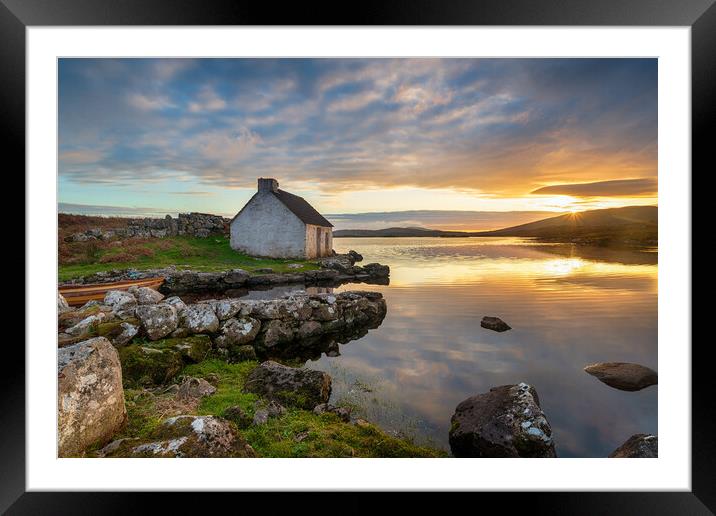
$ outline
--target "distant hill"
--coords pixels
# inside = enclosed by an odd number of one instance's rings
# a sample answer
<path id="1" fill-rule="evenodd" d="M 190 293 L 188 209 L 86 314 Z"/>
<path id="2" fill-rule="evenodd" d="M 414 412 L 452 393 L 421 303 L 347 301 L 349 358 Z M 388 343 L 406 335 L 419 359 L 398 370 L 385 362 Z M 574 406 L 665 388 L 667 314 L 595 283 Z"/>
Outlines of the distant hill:
<path id="1" fill-rule="evenodd" d="M 476 237 L 500 236 L 533 237 L 541 241 L 556 242 L 569 242 L 592 245 L 601 245 L 655 246 L 658 242 L 658 206 L 631 206 L 627 207 L 604 209 L 565 214 L 529 223 L 493 231 L 473 232 L 446 231 L 415 227 L 398 227 L 375 230 L 334 230 L 334 237 Z"/>
<path id="2" fill-rule="evenodd" d="M 499 230 L 479 233 L 479 236 L 504 236 L 535 237 L 542 241 L 569 242 L 594 245 L 658 245 L 658 208 L 654 206 L 629 206 L 631 207 L 614 208 L 571 213 Z"/>
<path id="3" fill-rule="evenodd" d="M 445 237 L 468 236 L 474 236 L 475 233 L 452 231 L 435 230 L 421 227 L 392 227 L 378 230 L 349 229 L 347 230 L 337 230 L 333 232 L 333 237 Z"/>

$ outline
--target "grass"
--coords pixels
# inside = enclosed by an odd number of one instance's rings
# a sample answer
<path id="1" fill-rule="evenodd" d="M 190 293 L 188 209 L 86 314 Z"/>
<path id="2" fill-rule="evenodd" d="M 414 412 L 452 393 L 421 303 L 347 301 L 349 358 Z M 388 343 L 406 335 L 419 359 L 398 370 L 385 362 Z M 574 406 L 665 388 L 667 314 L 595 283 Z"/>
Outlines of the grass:
<path id="1" fill-rule="evenodd" d="M 246 255 L 231 249 L 228 236 L 202 238 L 183 236 L 144 239 L 138 238 L 128 238 L 123 240 L 76 242 L 68 242 L 60 241 L 59 266 L 58 280 L 64 281 L 74 278 L 114 269 L 134 268 L 139 270 L 164 267 L 172 265 L 200 271 L 211 272 L 237 268 L 251 272 L 261 268 L 271 268 L 274 272 L 279 273 L 313 270 L 318 268 L 317 264 L 304 260 L 259 258 Z M 304 265 L 299 269 L 289 269 L 288 264 L 297 263 Z"/>
<path id="2" fill-rule="evenodd" d="M 270 418 L 265 425 L 252 425 L 240 432 L 261 457 L 443 457 L 447 454 L 440 450 L 415 445 L 410 440 L 393 437 L 370 423 L 353 424 L 344 422 L 332 413 L 317 415 L 310 411 L 287 407 L 286 413 L 280 417 Z M 198 415 L 222 415 L 227 408 L 238 405 L 252 418 L 254 413 L 254 404 L 260 397 L 243 391 L 244 380 L 258 362 L 250 361 L 230 364 L 220 359 L 208 359 L 196 364 L 188 365 L 181 371 L 181 375 L 218 379 L 216 392 L 212 395 L 202 399 L 196 411 Z M 158 398 L 139 390 L 126 389 L 125 393 L 129 422 L 121 437 L 146 437 L 156 428 L 164 416 L 157 412 Z"/>

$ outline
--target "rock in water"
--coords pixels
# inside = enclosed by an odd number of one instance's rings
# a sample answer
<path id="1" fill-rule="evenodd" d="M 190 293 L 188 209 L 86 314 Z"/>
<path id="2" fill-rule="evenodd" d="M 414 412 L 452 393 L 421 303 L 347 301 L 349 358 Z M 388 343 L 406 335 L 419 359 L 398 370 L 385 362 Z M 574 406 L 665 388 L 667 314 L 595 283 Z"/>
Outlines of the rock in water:
<path id="1" fill-rule="evenodd" d="M 658 438 L 650 434 L 634 434 L 628 440 L 609 455 L 609 458 L 658 458 Z"/>
<path id="2" fill-rule="evenodd" d="M 585 367 L 584 371 L 610 386 L 617 389 L 627 391 L 637 391 L 658 383 L 658 376 L 656 372 L 647 367 L 632 363 L 612 362 L 591 364 Z"/>
<path id="3" fill-rule="evenodd" d="M 314 370 L 288 367 L 272 361 L 266 361 L 259 365 L 249 374 L 245 383 L 245 390 L 264 396 L 269 399 L 274 399 L 286 405 L 291 405 L 310 410 L 317 405 L 328 401 L 331 391 L 331 377 L 326 373 Z"/>
<path id="4" fill-rule="evenodd" d="M 449 439 L 452 454 L 457 457 L 486 457 L 490 458 L 503 457 L 556 457 L 551 428 L 539 405 L 538 395 L 534 388 L 524 383 L 516 385 L 507 385 L 493 388 L 487 393 L 474 396 L 465 400 L 458 405 L 452 418 Z"/>
<path id="5" fill-rule="evenodd" d="M 89 446 L 97 444 L 103 445 L 119 430 L 123 427 L 127 420 L 122 383 L 122 372 L 117 351 L 105 337 L 97 337 L 58 350 L 58 441 L 60 457 L 81 456 Z"/>
<path id="6" fill-rule="evenodd" d="M 481 326 L 484 328 L 499 332 L 503 332 L 511 329 L 512 328 L 499 318 L 497 317 L 493 317 L 485 316 L 481 321 Z"/>

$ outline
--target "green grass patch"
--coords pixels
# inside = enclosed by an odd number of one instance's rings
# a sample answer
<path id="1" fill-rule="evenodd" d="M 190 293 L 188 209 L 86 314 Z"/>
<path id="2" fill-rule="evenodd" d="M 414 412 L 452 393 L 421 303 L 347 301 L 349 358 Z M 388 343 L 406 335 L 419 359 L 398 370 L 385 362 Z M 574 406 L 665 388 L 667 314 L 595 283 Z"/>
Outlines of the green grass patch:
<path id="1" fill-rule="evenodd" d="M 411 441 L 391 436 L 371 424 L 357 425 L 346 423 L 333 414 L 328 413 L 317 415 L 311 411 L 289 408 L 283 416 L 272 418 L 264 425 L 253 425 L 242 431 L 243 436 L 262 457 L 442 457 L 447 455 L 443 451 L 415 445 Z M 221 415 L 229 407 L 238 405 L 251 417 L 254 413 L 254 403 L 259 399 L 256 395 L 242 392 L 246 377 L 258 364 L 254 361 L 231 364 L 219 359 L 211 359 L 185 367 L 180 374 L 197 377 L 218 376 L 217 393 L 203 399 L 197 412 L 202 415 Z M 304 439 L 296 439 L 308 432 Z"/>
<path id="2" fill-rule="evenodd" d="M 112 439 L 130 437 L 145 438 L 160 425 L 163 420 L 163 416 L 157 413 L 155 405 L 155 397 L 149 392 L 139 389 L 124 389 L 125 403 L 128 418 L 127 425 L 123 431 Z"/>
<path id="3" fill-rule="evenodd" d="M 138 270 L 171 266 L 207 272 L 213 272 L 237 268 L 251 272 L 261 268 L 271 268 L 277 273 L 304 271 L 318 269 L 318 264 L 306 260 L 288 259 L 276 259 L 252 257 L 231 249 L 229 238 L 223 235 L 204 238 L 184 236 L 140 240 L 132 239 L 112 242 L 99 248 L 93 247 L 89 254 L 84 246 L 77 245 L 76 249 L 68 244 L 64 250 L 65 256 L 59 266 L 59 282 L 108 270 L 133 268 Z M 299 269 L 289 269 L 288 264 L 297 263 L 304 265 Z"/>
<path id="4" fill-rule="evenodd" d="M 270 419 L 265 425 L 248 427 L 242 434 L 261 457 L 373 457 L 377 458 L 406 457 L 444 457 L 448 455 L 443 451 L 415 445 L 408 440 L 391 436 L 372 424 L 366 423 L 360 425 L 345 423 L 334 414 L 328 413 L 317 415 L 305 410 L 289 409 L 285 415 Z"/>
<path id="5" fill-rule="evenodd" d="M 210 375 L 218 377 L 217 391 L 211 396 L 202 399 L 198 411 L 198 415 L 216 415 L 221 416 L 227 408 L 238 405 L 253 417 L 254 409 L 254 402 L 259 399 L 257 395 L 243 392 L 243 388 L 246 377 L 259 363 L 255 361 L 248 361 L 230 364 L 220 359 L 208 359 L 196 364 L 187 365 L 182 371 L 182 375 L 205 378 Z"/>

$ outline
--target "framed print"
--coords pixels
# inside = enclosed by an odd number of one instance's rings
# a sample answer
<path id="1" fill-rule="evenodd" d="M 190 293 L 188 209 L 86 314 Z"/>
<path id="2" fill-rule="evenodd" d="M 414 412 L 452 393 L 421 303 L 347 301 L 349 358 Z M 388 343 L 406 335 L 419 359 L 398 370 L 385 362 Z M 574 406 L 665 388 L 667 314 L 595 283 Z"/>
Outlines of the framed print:
<path id="1" fill-rule="evenodd" d="M 377 5 L 358 14 L 353 26 L 326 10 L 321 18 L 296 17 L 294 9 L 269 14 L 247 4 L 154 2 L 147 6 L 2 1 L 3 101 L 8 141 L 26 172 L 26 309 L 25 372 L 8 371 L 3 398 L 3 508 L 17 514 L 50 512 L 81 502 L 102 511 L 131 501 L 82 491 L 546 491 L 526 503 L 598 513 L 614 510 L 710 513 L 713 509 L 713 446 L 707 423 L 713 415 L 699 348 L 691 345 L 691 169 L 706 160 L 706 131 L 712 120 L 716 9 L 710 1 L 660 4 L 567 2 L 528 2 Z"/>

